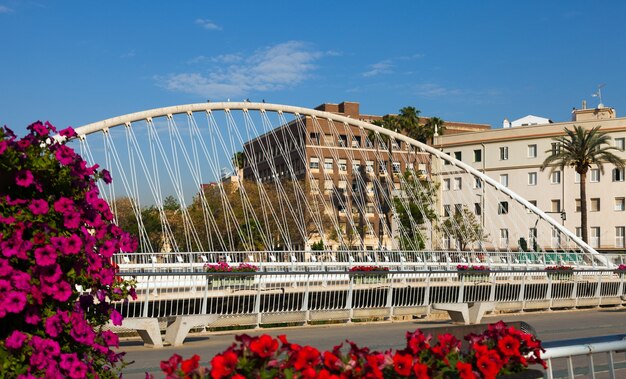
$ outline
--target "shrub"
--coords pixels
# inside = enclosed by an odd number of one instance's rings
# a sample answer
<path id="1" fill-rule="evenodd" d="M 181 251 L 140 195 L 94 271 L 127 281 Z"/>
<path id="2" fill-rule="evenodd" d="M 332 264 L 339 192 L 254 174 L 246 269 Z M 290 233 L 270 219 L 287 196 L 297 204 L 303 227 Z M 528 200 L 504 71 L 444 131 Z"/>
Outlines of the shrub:
<path id="1" fill-rule="evenodd" d="M 205 264 L 204 268 L 206 272 L 255 272 L 259 270 L 257 266 L 247 263 L 241 263 L 236 267 L 231 266 L 225 262 L 221 262 L 214 264 Z"/>
<path id="2" fill-rule="evenodd" d="M 118 345 L 118 336 L 102 327 L 110 320 L 119 325 L 122 318 L 110 302 L 134 296 L 132 286 L 116 277 L 116 268 L 111 259 L 115 251 L 131 252 L 136 249 L 136 242 L 114 224 L 107 202 L 100 198 L 96 181 L 111 182 L 110 174 L 96 165 L 91 167 L 62 140 L 76 136 L 71 127 L 61 131 L 59 140 L 49 136 L 57 131 L 51 124 L 38 122 L 28 126 L 29 134 L 20 139 L 7 127 L 0 129 L 0 377 L 29 378 L 33 377 L 70 378 L 94 377 L 107 378 L 116 377 L 123 356 L 112 351 L 110 347 Z"/>
<path id="3" fill-rule="evenodd" d="M 253 337 L 246 335 L 235 336 L 237 343 L 211 359 L 211 368 L 199 366 L 200 357 L 196 355 L 184 361 L 180 355 L 173 355 L 169 360 L 161 362 L 161 369 L 168 379 L 185 378 L 239 379 L 248 378 L 444 378 L 494 378 L 498 375 L 521 372 L 531 364 L 546 365 L 540 356 L 542 350 L 540 341 L 531 335 L 499 322 L 489 326 L 485 332 L 479 335 L 471 334 L 465 337 L 469 346 L 468 350 L 462 350 L 460 341 L 448 334 L 440 335 L 436 344 L 431 344 L 430 337 L 418 330 L 406 333 L 406 347 L 402 350 L 378 352 L 365 347 L 361 348 L 348 340 L 349 349 L 347 353 L 338 345 L 330 351 L 320 352 L 316 348 L 289 343 L 284 335 L 275 339 L 268 335 Z"/>

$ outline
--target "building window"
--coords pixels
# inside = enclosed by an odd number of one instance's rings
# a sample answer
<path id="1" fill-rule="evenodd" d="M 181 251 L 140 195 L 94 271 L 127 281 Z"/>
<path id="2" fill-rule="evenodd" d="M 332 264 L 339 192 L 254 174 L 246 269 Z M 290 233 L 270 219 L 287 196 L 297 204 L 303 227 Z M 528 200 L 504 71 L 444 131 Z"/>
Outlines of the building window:
<path id="1" fill-rule="evenodd" d="M 579 199 L 575 199 L 575 212 L 579 213 L 580 211 L 581 213 L 581 199 L 577 198 Z"/>
<path id="2" fill-rule="evenodd" d="M 576 237 L 581 238 L 582 238 L 582 228 L 580 227 L 575 227 L 575 233 Z"/>
<path id="3" fill-rule="evenodd" d="M 580 183 L 581 179 L 581 175 L 577 172 L 575 172 L 574 184 L 575 183 Z"/>
<path id="4" fill-rule="evenodd" d="M 618 197 L 616 198 L 615 199 L 615 203 L 614 210 L 617 211 L 625 211 L 626 207 L 626 198 L 622 197 Z"/>
<path id="5" fill-rule="evenodd" d="M 352 163 L 352 170 L 353 174 L 359 172 L 360 170 L 360 164 L 361 164 L 360 160 L 353 160 Z"/>
<path id="6" fill-rule="evenodd" d="M 319 191 L 319 180 L 317 179 L 312 179 L 311 182 L 311 192 L 314 193 L 318 193 Z"/>
<path id="7" fill-rule="evenodd" d="M 401 171 L 401 166 L 400 162 L 392 162 L 392 172 L 395 174 L 399 174 Z"/>
<path id="8" fill-rule="evenodd" d="M 458 151 L 454 152 L 454 155 L 455 159 L 461 161 L 462 159 L 462 152 Z"/>
<path id="9" fill-rule="evenodd" d="M 347 147 L 347 136 L 345 135 L 339 135 L 339 140 L 338 140 L 340 148 L 341 147 Z"/>
<path id="10" fill-rule="evenodd" d="M 387 161 L 380 161 L 378 162 L 379 166 L 379 175 L 385 175 L 387 172 Z"/>
<path id="11" fill-rule="evenodd" d="M 615 228 L 616 241 L 615 239 L 615 247 L 619 248 L 623 248 L 625 247 L 624 243 L 625 237 L 625 227 L 623 226 L 619 226 Z"/>
<path id="12" fill-rule="evenodd" d="M 509 230 L 507 229 L 500 229 L 500 245 L 503 246 L 508 246 L 509 242 Z"/>
<path id="13" fill-rule="evenodd" d="M 552 184 L 560 184 L 561 182 L 561 171 L 556 170 L 558 171 L 553 171 L 550 176 L 550 180 Z"/>
<path id="14" fill-rule="evenodd" d="M 552 142 L 554 143 L 551 143 L 551 155 L 556 155 L 560 153 L 560 143 L 556 142 Z"/>
<path id="15" fill-rule="evenodd" d="M 475 189 L 479 189 L 482 188 L 482 181 L 479 177 L 475 177 L 474 183 L 474 187 Z"/>
<path id="16" fill-rule="evenodd" d="M 558 199 L 553 199 L 555 200 L 551 200 L 551 212 L 560 212 L 561 210 L 561 201 Z"/>
<path id="17" fill-rule="evenodd" d="M 482 160 L 482 150 L 480 149 L 478 149 L 473 151 L 474 157 L 474 162 L 481 162 Z"/>
<path id="18" fill-rule="evenodd" d="M 591 198 L 590 201 L 591 209 L 589 209 L 593 212 L 599 212 L 600 210 L 600 198 Z"/>
<path id="19" fill-rule="evenodd" d="M 449 191 L 450 189 L 451 180 L 448 178 L 447 178 L 443 180 L 443 190 L 445 191 Z"/>
<path id="20" fill-rule="evenodd" d="M 503 202 L 499 202 L 498 209 L 498 214 L 508 214 L 508 202 L 506 201 L 501 201 Z"/>
<path id="21" fill-rule="evenodd" d="M 552 231 L 552 246 L 555 247 L 559 247 L 561 244 L 561 235 L 560 231 L 555 228 L 553 228 Z"/>
<path id="22" fill-rule="evenodd" d="M 366 172 L 372 174 L 370 173 L 374 173 L 374 162 L 372 161 L 366 161 Z"/>
<path id="23" fill-rule="evenodd" d="M 334 138 L 332 134 L 325 134 L 324 137 L 324 142 L 325 146 L 335 146 L 335 142 Z"/>
<path id="24" fill-rule="evenodd" d="M 534 206 L 537 207 L 537 200 L 528 200 L 529 203 Z M 527 209 L 527 213 L 531 213 L 532 211 L 529 209 Z"/>
<path id="25" fill-rule="evenodd" d="M 345 159 L 339 159 L 338 162 L 338 167 L 340 172 L 347 172 L 347 163 Z"/>
<path id="26" fill-rule="evenodd" d="M 612 171 L 612 178 L 614 182 L 623 182 L 624 180 L 624 168 L 614 168 Z"/>
<path id="27" fill-rule="evenodd" d="M 455 204 L 455 214 L 458 215 L 462 213 L 463 205 L 461 204 Z"/>
<path id="28" fill-rule="evenodd" d="M 537 184 L 537 172 L 531 172 L 529 173 L 528 174 L 528 185 L 531 186 L 536 186 Z"/>
<path id="29" fill-rule="evenodd" d="M 311 157 L 310 160 L 309 164 L 309 168 L 312 170 L 318 170 L 319 168 L 319 158 Z"/>
<path id="30" fill-rule="evenodd" d="M 310 136 L 311 144 L 315 145 L 319 145 L 320 141 L 320 137 L 319 133 L 310 133 Z"/>
<path id="31" fill-rule="evenodd" d="M 444 217 L 450 217 L 451 213 L 451 206 L 449 205 L 444 205 Z"/>
<path id="32" fill-rule="evenodd" d="M 454 190 L 461 190 L 462 188 L 462 178 L 458 177 L 456 178 L 454 178 Z"/>
<path id="33" fill-rule="evenodd" d="M 600 180 L 600 170 L 598 169 L 591 169 L 590 172 L 590 181 L 593 182 L 599 182 Z"/>
<path id="34" fill-rule="evenodd" d="M 624 151 L 626 146 L 625 145 L 625 138 L 621 137 L 623 138 L 616 138 L 614 139 L 615 147 L 621 151 Z"/>
<path id="35" fill-rule="evenodd" d="M 500 184 L 501 184 L 506 187 L 508 187 L 509 183 L 509 178 L 508 174 L 501 174 L 500 177 Z"/>
<path id="36" fill-rule="evenodd" d="M 600 231 L 601 233 L 600 227 L 591 227 L 590 230 L 591 230 L 590 245 L 595 248 L 601 247 L 600 246 Z"/>
<path id="37" fill-rule="evenodd" d="M 331 158 L 325 158 L 324 161 L 324 169 L 328 171 L 332 171 L 333 169 L 333 159 Z"/>
<path id="38" fill-rule="evenodd" d="M 482 208 L 480 203 L 474 203 L 474 212 L 476 216 L 480 216 L 482 213 Z"/>
<path id="39" fill-rule="evenodd" d="M 501 147 L 499 148 L 500 152 L 500 160 L 508 160 L 508 147 L 504 146 L 506 147 Z"/>
<path id="40" fill-rule="evenodd" d="M 527 154 L 528 158 L 536 158 L 537 156 L 537 145 L 535 144 L 530 144 L 529 146 L 528 144 Z"/>
<path id="41" fill-rule="evenodd" d="M 334 184 L 333 180 L 328 180 L 328 179 L 324 181 L 324 189 L 327 190 L 332 190 L 334 186 Z"/>

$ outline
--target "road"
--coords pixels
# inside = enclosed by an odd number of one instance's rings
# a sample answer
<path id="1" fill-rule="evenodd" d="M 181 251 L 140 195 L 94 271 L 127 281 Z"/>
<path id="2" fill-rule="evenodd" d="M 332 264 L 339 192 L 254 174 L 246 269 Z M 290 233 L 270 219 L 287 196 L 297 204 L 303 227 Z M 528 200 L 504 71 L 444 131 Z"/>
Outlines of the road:
<path id="1" fill-rule="evenodd" d="M 273 336 L 285 334 L 290 342 L 311 345 L 319 349 L 327 350 L 347 339 L 354 341 L 360 346 L 368 346 L 375 350 L 385 350 L 391 348 L 402 348 L 405 344 L 405 332 L 417 329 L 451 325 L 447 320 L 432 321 L 413 320 L 411 321 L 341 324 L 317 326 L 248 330 L 244 332 L 251 335 L 269 334 Z M 626 334 L 626 308 L 621 308 L 549 312 L 542 312 L 489 316 L 483 318 L 483 323 L 492 323 L 501 319 L 506 322 L 525 321 L 536 329 L 538 338 L 544 341 L 548 341 L 618 334 Z M 127 351 L 126 360 L 135 361 L 124 370 L 124 378 L 145 378 L 145 372 L 154 373 L 156 378 L 161 378 L 159 362 L 168 358 L 175 353 L 187 358 L 195 354 L 201 355 L 201 364 L 207 366 L 212 356 L 222 351 L 234 342 L 234 335 L 244 333 L 240 331 L 196 335 L 188 338 L 183 346 L 158 349 L 144 348 L 139 340 L 123 341 L 120 347 L 120 351 Z"/>

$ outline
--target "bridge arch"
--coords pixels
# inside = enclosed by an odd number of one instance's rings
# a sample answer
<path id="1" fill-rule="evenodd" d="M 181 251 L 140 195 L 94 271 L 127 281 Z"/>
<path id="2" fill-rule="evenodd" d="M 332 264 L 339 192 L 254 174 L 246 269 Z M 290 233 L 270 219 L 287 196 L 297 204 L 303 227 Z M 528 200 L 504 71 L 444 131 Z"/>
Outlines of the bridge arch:
<path id="1" fill-rule="evenodd" d="M 363 121 L 329 112 L 286 105 L 250 102 L 210 102 L 158 108 L 111 118 L 76 128 L 83 154 L 93 159 L 95 150 L 104 154 L 104 167 L 118 166 L 113 176 L 121 178 L 126 196 L 132 199 L 131 208 L 137 219 L 139 236 L 146 251 L 159 249 L 151 245 L 142 218 L 142 204 L 151 203 L 138 200 L 143 191 L 138 188 L 143 181 L 151 195 L 160 220 L 164 245 L 179 251 L 194 250 L 174 244 L 175 234 L 164 203 L 164 195 L 160 187 L 164 171 L 171 181 L 178 203 L 187 205 L 181 182 L 185 173 L 181 166 L 186 166 L 190 176 L 199 176 L 195 181 L 196 190 L 201 186 L 202 163 L 198 162 L 204 153 L 207 166 L 216 174 L 224 157 L 219 158 L 214 150 L 218 149 L 227 159 L 240 151 L 249 157 L 247 178 L 260 187 L 246 190 L 239 186 L 242 222 L 211 251 L 233 250 L 226 240 L 252 240 L 251 224 L 262 230 L 264 250 L 272 250 L 272 232 L 285 242 L 290 226 L 307 232 L 304 221 L 298 219 L 298 211 L 308 212 L 322 242 L 328 241 L 324 218 L 314 216 L 311 203 L 320 199 L 307 200 L 307 195 L 312 192 L 311 184 L 316 180 L 329 185 L 329 203 L 337 199 L 336 204 L 325 204 L 320 208 L 322 213 L 335 213 L 330 222 L 335 230 L 334 239 L 344 243 L 349 229 L 358 230 L 351 212 L 342 222 L 338 209 L 356 208 L 361 228 L 371 219 L 380 223 L 377 233 L 386 235 L 391 250 L 439 250 L 441 243 L 434 241 L 445 235 L 461 240 L 476 227 L 477 220 L 461 217 L 455 221 L 447 206 L 458 214 L 476 204 L 477 195 L 482 204 L 479 242 L 472 239 L 469 250 L 477 262 L 485 260 L 478 257 L 489 243 L 492 251 L 522 251 L 528 256 L 538 252 L 560 258 L 571 252 L 580 253 L 589 264 L 607 265 L 606 261 L 591 247 L 540 209 L 498 182 L 467 164 L 436 149 L 399 133 Z M 508 222 L 519 224 L 517 236 L 524 236 L 523 229 L 536 234 L 539 223 L 543 225 L 553 245 L 551 249 L 534 246 L 537 235 L 528 237 L 532 247 L 510 246 Z M 179 238 L 187 246 L 206 247 L 190 214 L 181 207 L 184 236 Z M 484 241 L 486 212 L 489 207 L 501 217 L 511 214 L 490 230 L 502 240 L 507 237 L 506 248 L 499 247 L 499 241 Z M 419 181 L 403 178 L 411 155 L 420 154 L 429 164 Z M 237 224 L 235 206 L 226 204 L 224 198 L 231 197 L 221 179 L 215 178 L 222 203 L 221 210 L 230 214 L 224 224 Z M 341 174 L 344 165 L 357 160 L 367 169 L 370 160 L 379 169 L 372 175 Z M 221 228 L 201 190 L 197 206 L 205 212 L 203 228 Z M 364 221 L 370 199 L 357 203 L 355 192 L 374 187 L 374 216 Z M 480 195 L 467 184 L 457 191 L 442 187 L 458 178 L 481 184 Z M 315 162 L 320 166 L 329 162 L 340 175 L 332 177 L 319 167 L 317 175 L 311 172 Z M 408 233 L 422 242 L 399 246 L 392 241 L 405 239 Z M 135 133 L 136 123 L 147 124 L 145 139 Z M 334 141 L 332 146 L 310 140 L 313 134 Z M 277 184 L 285 178 L 294 182 L 302 179 L 306 183 L 297 188 L 292 184 Z M 420 195 L 435 194 L 428 204 L 419 204 Z M 92 142 L 99 133 L 103 135 L 101 148 L 94 148 Z M 126 146 L 126 160 L 118 152 L 122 139 Z M 112 203 L 116 198 L 113 190 L 102 188 Z M 207 128 L 200 128 L 197 117 L 205 115 Z M 258 189 L 259 205 L 256 210 L 251 199 Z M 288 160 L 295 156 L 304 166 L 295 167 Z M 246 252 L 256 250 L 253 244 L 242 243 Z M 269 193 L 260 186 L 273 185 L 276 192 Z M 295 250 L 291 241 L 280 249 Z M 359 236 L 362 249 L 365 232 L 361 229 Z M 282 200 L 272 206 L 272 195 Z M 282 142 L 268 134 L 281 134 Z M 395 173 L 396 163 L 405 170 Z M 167 132 L 169 139 L 165 144 L 161 139 Z M 142 170 L 145 180 L 135 177 Z M 382 221 L 381 213 L 393 221 Z M 186 119 L 187 129 L 178 125 Z M 302 149 L 299 156 L 291 152 Z M 400 150 L 408 152 L 398 158 Z M 366 146 L 366 140 L 372 140 L 372 145 Z M 218 112 L 223 122 L 216 121 Z M 272 124 L 270 116 L 279 121 Z M 289 197 L 291 185 L 294 197 Z M 445 198 L 452 199 L 446 206 Z M 113 137 L 114 132 L 123 137 Z"/>

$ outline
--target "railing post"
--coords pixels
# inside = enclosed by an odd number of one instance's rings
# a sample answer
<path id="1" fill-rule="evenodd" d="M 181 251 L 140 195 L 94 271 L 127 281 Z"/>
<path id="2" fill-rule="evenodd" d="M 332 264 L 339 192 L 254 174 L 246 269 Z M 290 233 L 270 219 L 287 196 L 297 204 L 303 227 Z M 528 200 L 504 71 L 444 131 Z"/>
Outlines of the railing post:
<path id="1" fill-rule="evenodd" d="M 493 272 L 493 276 L 491 278 L 491 284 L 489 300 L 491 302 L 495 301 L 495 295 L 497 282 L 496 277 L 497 279 L 497 274 Z"/>
<path id="2" fill-rule="evenodd" d="M 352 302 L 353 292 L 353 283 L 354 277 L 353 275 L 349 275 L 349 280 L 348 295 L 347 293 L 345 308 L 349 310 L 349 316 L 348 323 L 350 323 L 353 317 L 353 306 Z"/>
<path id="3" fill-rule="evenodd" d="M 203 304 L 202 302 L 201 313 L 203 314 L 207 314 L 208 302 L 208 275 L 206 275 L 203 277 L 205 278 L 204 285 Z"/>
<path id="4" fill-rule="evenodd" d="M 307 278 L 305 290 L 301 306 L 301 311 L 305 311 L 305 318 L 304 325 L 307 325 L 310 317 L 310 313 L 308 305 L 310 287 L 311 275 L 308 271 L 306 274 Z"/>
<path id="5" fill-rule="evenodd" d="M 150 291 L 150 276 L 147 276 L 147 283 L 145 297 L 144 308 L 142 313 L 142 317 L 148 317 L 148 310 Z"/>
<path id="6" fill-rule="evenodd" d="M 430 282 L 431 276 L 431 272 L 428 272 L 427 274 L 425 291 L 424 298 L 424 302 L 425 303 L 421 304 L 425 306 L 430 305 L 430 286 L 431 280 Z"/>
<path id="7" fill-rule="evenodd" d="M 393 302 L 393 288 L 394 276 L 393 274 L 389 274 L 390 276 L 389 285 L 386 298 L 386 306 L 389 310 L 389 314 L 388 319 L 392 319 L 394 315 Z"/>
<path id="8" fill-rule="evenodd" d="M 465 275 L 461 275 L 460 279 L 459 292 L 458 294 L 457 303 L 463 303 L 464 301 L 464 294 L 465 280 L 466 276 Z"/>
<path id="9" fill-rule="evenodd" d="M 257 291 L 256 290 L 255 300 L 254 311 L 256 314 L 256 328 L 260 328 L 261 320 L 262 322 L 261 307 L 261 280 L 262 276 L 260 275 L 256 275 L 259 279 L 256 287 Z"/>

